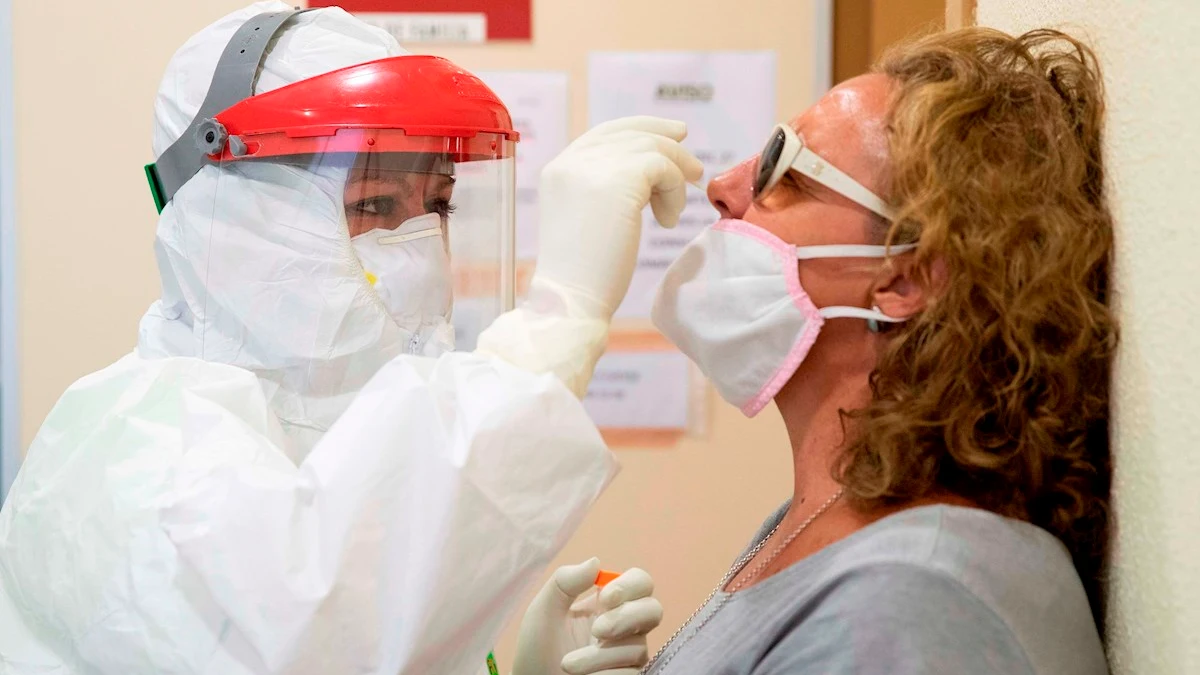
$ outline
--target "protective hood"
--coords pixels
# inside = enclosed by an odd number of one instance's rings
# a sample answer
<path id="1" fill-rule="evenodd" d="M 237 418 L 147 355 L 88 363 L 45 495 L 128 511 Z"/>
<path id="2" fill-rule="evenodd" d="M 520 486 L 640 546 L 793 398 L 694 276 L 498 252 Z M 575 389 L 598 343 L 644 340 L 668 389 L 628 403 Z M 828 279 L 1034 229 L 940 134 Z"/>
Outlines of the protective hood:
<path id="1" fill-rule="evenodd" d="M 144 358 L 187 356 L 240 367 L 255 373 L 293 445 L 288 451 L 296 460 L 304 456 L 382 365 L 405 351 L 435 354 L 453 344 L 449 327 L 418 336 L 394 322 L 368 282 L 349 238 L 343 202 L 347 168 L 335 166 L 300 167 L 281 164 L 247 162 L 205 167 L 186 183 L 161 212 L 154 245 L 164 293 L 141 320 L 137 353 Z M 256 95 L 351 65 L 406 53 L 388 33 L 359 21 L 337 7 L 298 14 L 279 35 L 262 64 L 255 89 Z M 283 2 L 260 2 L 221 19 L 190 39 L 171 59 L 156 97 L 153 148 L 157 158 L 187 129 L 205 97 L 223 49 L 240 26 L 259 13 L 292 9 Z"/>

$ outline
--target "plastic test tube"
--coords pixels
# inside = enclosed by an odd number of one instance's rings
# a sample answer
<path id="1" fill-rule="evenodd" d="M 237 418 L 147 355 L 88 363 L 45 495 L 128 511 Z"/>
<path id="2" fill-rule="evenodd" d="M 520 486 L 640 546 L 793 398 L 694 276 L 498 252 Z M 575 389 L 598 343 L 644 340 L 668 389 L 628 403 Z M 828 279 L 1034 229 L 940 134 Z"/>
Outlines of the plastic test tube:
<path id="1" fill-rule="evenodd" d="M 611 582 L 619 577 L 621 573 L 605 570 L 601 570 L 597 576 L 595 586 L 602 589 Z M 490 675 L 498 675 L 498 672 L 493 654 L 489 653 L 487 660 L 488 671 Z"/>
<path id="2" fill-rule="evenodd" d="M 601 570 L 596 579 L 595 585 L 602 589 L 608 584 L 619 577 L 621 573 L 604 570 Z"/>

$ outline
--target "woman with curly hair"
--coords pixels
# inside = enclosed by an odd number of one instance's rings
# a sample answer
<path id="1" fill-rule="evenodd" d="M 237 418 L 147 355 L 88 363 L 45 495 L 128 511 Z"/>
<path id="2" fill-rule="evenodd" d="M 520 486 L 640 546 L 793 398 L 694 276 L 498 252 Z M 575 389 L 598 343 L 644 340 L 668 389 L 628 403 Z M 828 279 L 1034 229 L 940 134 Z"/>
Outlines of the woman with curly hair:
<path id="1" fill-rule="evenodd" d="M 794 496 L 765 525 L 707 602 L 654 659 L 647 672 L 728 674 L 1001 673 L 1089 675 L 1108 672 L 1093 613 L 1106 525 L 1109 473 L 1107 426 L 1110 364 L 1116 341 L 1116 322 L 1105 302 L 1113 239 L 1101 154 L 1103 91 L 1096 60 L 1086 45 L 1046 29 L 1012 37 L 992 30 L 971 29 L 926 37 L 889 52 L 875 71 L 837 87 L 809 110 L 775 131 L 763 153 L 710 182 L 709 197 L 723 219 L 692 243 L 668 272 L 655 303 L 656 324 L 705 371 L 723 397 L 752 416 L 773 399 L 785 420 L 794 459 Z"/>

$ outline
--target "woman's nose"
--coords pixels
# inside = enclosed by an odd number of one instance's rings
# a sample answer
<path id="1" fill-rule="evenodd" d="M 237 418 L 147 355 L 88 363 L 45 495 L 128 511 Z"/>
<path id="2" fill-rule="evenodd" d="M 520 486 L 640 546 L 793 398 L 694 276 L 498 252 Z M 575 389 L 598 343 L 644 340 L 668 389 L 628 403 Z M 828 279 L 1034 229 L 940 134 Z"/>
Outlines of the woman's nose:
<path id="1" fill-rule="evenodd" d="M 718 211 L 723 219 L 729 218 L 740 219 L 753 203 L 752 182 L 754 172 L 755 160 L 751 157 L 711 180 L 707 188 L 707 196 L 710 202 Z"/>

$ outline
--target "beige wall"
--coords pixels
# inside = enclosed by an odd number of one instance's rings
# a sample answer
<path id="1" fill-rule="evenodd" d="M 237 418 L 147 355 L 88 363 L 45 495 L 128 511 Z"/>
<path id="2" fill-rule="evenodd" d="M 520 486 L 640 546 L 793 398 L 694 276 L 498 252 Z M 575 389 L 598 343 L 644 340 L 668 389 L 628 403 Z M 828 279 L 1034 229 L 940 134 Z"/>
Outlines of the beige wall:
<path id="1" fill-rule="evenodd" d="M 1106 147 L 1112 202 L 1117 219 L 1116 290 L 1123 340 L 1117 363 L 1113 406 L 1115 547 L 1112 558 L 1107 634 L 1113 671 L 1118 675 L 1176 675 L 1200 673 L 1200 447 L 1200 313 L 1195 307 L 1196 252 L 1200 250 L 1195 187 L 1200 178 L 1200 89 L 1195 66 L 1200 63 L 1200 3 L 1140 0 L 978 0 L 977 22 L 1014 33 L 1040 26 L 1059 26 L 1090 39 L 1104 64 L 1110 113 Z"/>
<path id="2" fill-rule="evenodd" d="M 18 215 L 20 392 L 23 446 L 27 445 L 54 401 L 73 380 L 108 364 L 133 348 L 138 318 L 159 292 L 152 252 L 155 213 L 141 170 L 150 157 L 152 101 L 161 72 L 176 47 L 205 24 L 244 3 L 240 0 L 208 0 L 202 3 L 144 0 L 103 3 L 14 0 Z M 682 442 L 678 448 L 621 452 L 623 471 L 561 558 L 573 562 L 598 554 L 607 567 L 643 566 L 655 574 L 667 610 L 665 624 L 651 642 L 663 640 L 701 601 L 760 522 L 790 491 L 790 463 L 785 435 L 773 409 L 750 422 L 714 397 L 708 439 Z M 794 0 L 755 0 L 734 13 L 711 11 L 716 1 L 676 0 L 537 0 L 533 43 L 434 50 L 472 69 L 566 69 L 571 75 L 573 132 L 586 128 L 586 56 L 592 49 L 778 49 L 778 118 L 789 118 L 812 101 L 812 4 Z M 501 664 L 507 664 L 513 649 L 511 628 L 497 648 Z"/>
<path id="3" fill-rule="evenodd" d="M 17 223 L 18 348 L 22 448 L 26 447 L 51 406 L 70 382 L 119 358 L 135 345 L 138 318 L 160 291 L 151 248 L 156 216 L 141 166 L 149 161 L 153 96 L 167 59 L 192 32 L 227 10 L 244 4 L 235 0 L 210 0 L 204 3 L 137 1 L 107 3 L 13 0 Z"/>

